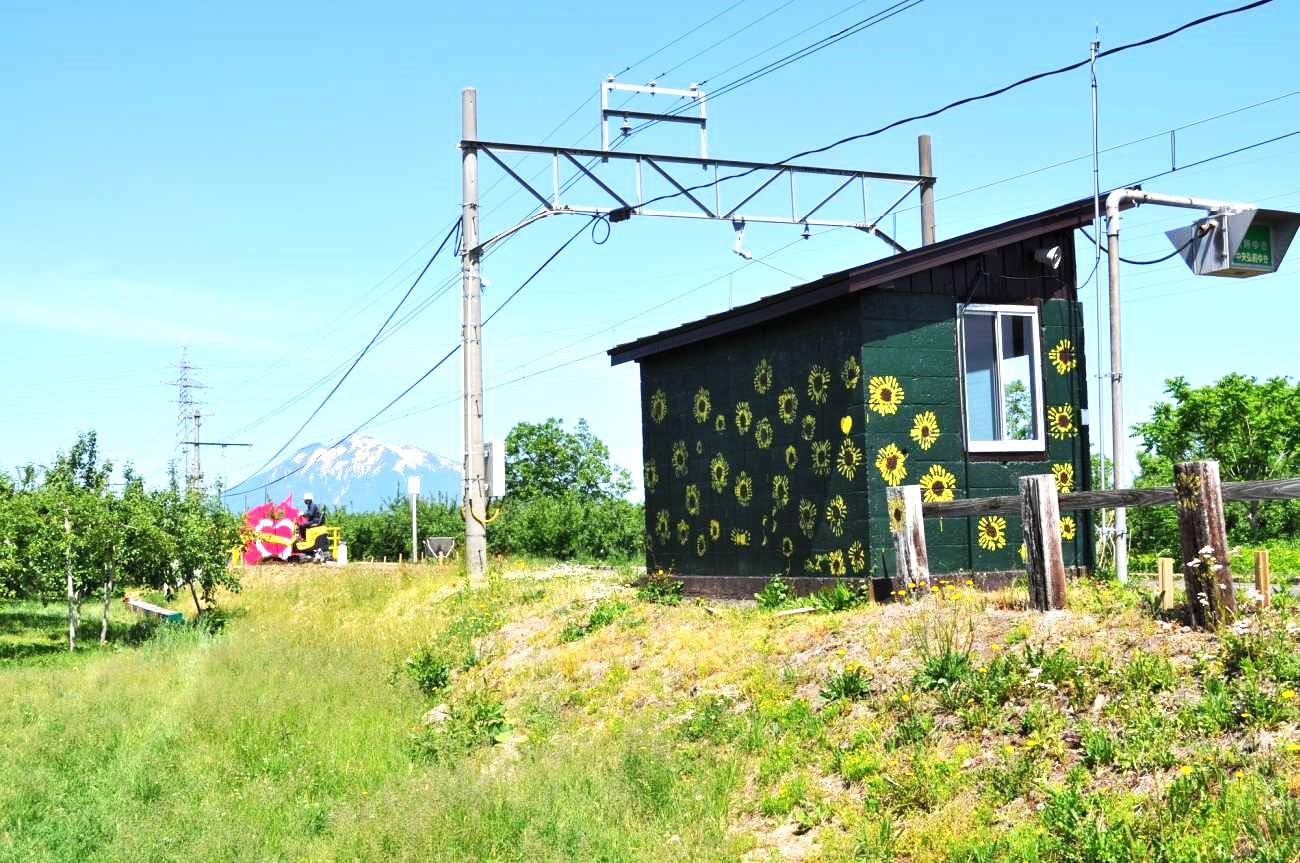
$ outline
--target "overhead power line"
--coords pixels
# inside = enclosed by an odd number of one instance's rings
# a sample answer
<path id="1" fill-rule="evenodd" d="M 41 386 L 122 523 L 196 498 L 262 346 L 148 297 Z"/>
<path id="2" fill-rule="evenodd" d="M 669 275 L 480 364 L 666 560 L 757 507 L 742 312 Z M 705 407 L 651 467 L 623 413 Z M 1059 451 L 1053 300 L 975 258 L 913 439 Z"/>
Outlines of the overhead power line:
<path id="1" fill-rule="evenodd" d="M 934 110 L 905 117 L 869 131 L 848 136 L 826 145 L 799 152 L 773 163 L 769 167 L 780 166 L 808 156 L 823 153 L 849 143 L 874 137 L 904 125 L 936 116 L 965 105 L 990 99 L 1033 82 L 1064 74 L 1089 65 L 1092 61 L 1091 57 L 1058 68 L 1033 74 L 988 92 L 956 100 Z M 1273 2 L 1275 0 L 1255 0 L 1248 4 L 1197 18 L 1170 30 L 1139 41 L 1124 44 L 1097 54 L 1097 60 L 1157 43 L 1187 30 L 1218 19 L 1252 10 Z M 761 168 L 749 168 L 742 171 L 655 197 L 641 203 L 640 206 L 648 206 L 693 192 L 712 187 L 719 183 L 747 176 Z"/>

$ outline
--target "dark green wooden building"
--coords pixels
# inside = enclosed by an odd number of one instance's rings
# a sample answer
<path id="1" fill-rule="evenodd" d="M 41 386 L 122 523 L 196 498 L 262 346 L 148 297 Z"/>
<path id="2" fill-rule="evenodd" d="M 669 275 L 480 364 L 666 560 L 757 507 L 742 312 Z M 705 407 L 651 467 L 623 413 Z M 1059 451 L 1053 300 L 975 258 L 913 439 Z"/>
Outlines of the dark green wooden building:
<path id="1" fill-rule="evenodd" d="M 894 569 L 884 491 L 889 484 L 921 484 L 926 501 L 1016 493 L 1020 475 L 1054 472 L 1061 490 L 1090 489 L 1083 311 L 1076 294 L 1073 230 L 1093 219 L 1090 199 L 827 276 L 764 299 L 611 349 L 612 363 L 638 361 L 641 372 L 648 567 L 674 573 L 695 590 L 721 594 L 750 594 L 777 572 L 807 589 L 828 578 L 875 578 L 877 593 L 886 592 Z M 934 573 L 1005 573 L 1021 568 L 1019 519 L 994 516 L 980 519 L 926 520 L 930 566 Z M 1066 565 L 1092 567 L 1089 514 L 1066 512 L 1062 524 Z M 1056 249 L 1058 266 L 1040 261 Z"/>

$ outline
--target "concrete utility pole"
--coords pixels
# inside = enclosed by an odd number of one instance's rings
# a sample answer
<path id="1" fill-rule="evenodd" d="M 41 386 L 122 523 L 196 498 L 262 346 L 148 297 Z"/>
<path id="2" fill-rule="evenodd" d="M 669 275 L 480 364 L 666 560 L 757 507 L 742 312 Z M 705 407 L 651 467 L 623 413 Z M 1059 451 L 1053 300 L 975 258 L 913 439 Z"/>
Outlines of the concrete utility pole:
<path id="1" fill-rule="evenodd" d="M 482 586 L 486 581 L 486 535 L 484 521 L 487 517 L 484 487 L 483 427 L 483 387 L 481 341 L 481 292 L 478 184 L 476 89 L 467 87 L 462 93 L 462 155 L 463 177 L 462 234 L 462 333 L 464 420 L 463 504 L 465 509 L 467 577 L 471 586 Z"/>
<path id="2" fill-rule="evenodd" d="M 420 488 L 420 479 L 418 475 L 408 476 L 408 493 L 410 501 L 411 523 L 411 560 L 413 564 L 419 562 L 419 553 L 417 519 L 417 505 Z"/>
<path id="3" fill-rule="evenodd" d="M 203 477 L 201 466 L 201 457 L 200 453 L 201 441 L 201 412 L 196 409 L 193 414 L 193 452 L 192 467 L 189 478 L 190 487 L 201 486 Z"/>

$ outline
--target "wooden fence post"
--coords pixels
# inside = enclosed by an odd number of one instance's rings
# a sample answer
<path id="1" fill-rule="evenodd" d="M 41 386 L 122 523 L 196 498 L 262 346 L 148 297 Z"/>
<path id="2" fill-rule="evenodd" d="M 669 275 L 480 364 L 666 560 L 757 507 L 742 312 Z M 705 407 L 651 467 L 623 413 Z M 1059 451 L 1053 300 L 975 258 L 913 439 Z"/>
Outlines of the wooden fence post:
<path id="1" fill-rule="evenodd" d="M 1173 569 L 1174 559 L 1166 557 L 1159 557 L 1157 561 L 1158 570 L 1157 574 L 1160 609 L 1166 611 L 1173 608 Z"/>
<path id="2" fill-rule="evenodd" d="M 922 493 L 919 485 L 893 486 L 887 488 L 887 502 L 890 532 L 894 546 L 897 582 L 894 589 L 923 584 L 929 585 L 930 576 L 922 513 Z"/>
<path id="3" fill-rule="evenodd" d="M 1233 619 L 1236 613 L 1235 593 L 1229 563 L 1218 461 L 1206 460 L 1181 463 L 1174 465 L 1174 486 L 1178 509 L 1180 541 L 1189 614 L 1192 624 L 1201 628 L 1215 629 Z"/>
<path id="4" fill-rule="evenodd" d="M 1271 564 L 1268 550 L 1256 550 L 1254 554 L 1255 578 L 1255 588 L 1263 597 L 1262 604 L 1267 607 L 1271 602 Z"/>
<path id="5" fill-rule="evenodd" d="M 1060 520 L 1055 477 L 1051 474 L 1020 477 L 1019 481 L 1022 509 L 1022 519 L 1031 606 L 1040 611 L 1064 608 L 1066 604 L 1065 591 L 1065 576 L 1060 533 Z"/>

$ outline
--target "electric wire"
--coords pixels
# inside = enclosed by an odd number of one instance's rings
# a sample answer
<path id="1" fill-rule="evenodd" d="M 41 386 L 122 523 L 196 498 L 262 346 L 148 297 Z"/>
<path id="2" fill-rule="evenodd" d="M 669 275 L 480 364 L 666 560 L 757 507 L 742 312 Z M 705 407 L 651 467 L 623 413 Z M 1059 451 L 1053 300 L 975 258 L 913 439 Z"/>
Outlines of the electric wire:
<path id="1" fill-rule="evenodd" d="M 1179 247 L 1172 252 L 1162 257 L 1148 260 L 1136 260 L 1118 256 L 1119 261 L 1133 265 L 1144 266 L 1163 263 L 1182 253 L 1191 245 L 1196 237 L 1191 237 Z M 1087 239 L 1089 243 L 1097 243 L 1084 227 L 1080 226 L 1078 229 Z M 1103 252 L 1109 253 L 1108 247 L 1104 244 L 1099 244 Z"/>
<path id="2" fill-rule="evenodd" d="M 1033 74 L 1001 87 L 976 95 L 962 98 L 930 111 L 908 116 L 869 131 L 844 137 L 829 144 L 799 152 L 769 165 L 751 168 L 677 191 L 663 194 L 642 202 L 640 206 L 648 206 L 751 174 L 757 171 L 786 165 L 796 160 L 829 151 L 845 144 L 878 136 L 888 131 L 917 121 L 934 117 L 962 106 L 991 99 L 1030 83 L 1071 72 L 1089 64 L 1093 61 L 1089 58 L 1053 69 Z M 1115 55 L 1137 48 L 1157 43 L 1192 28 L 1224 17 L 1249 11 L 1274 2 L 1274 0 L 1255 0 L 1248 4 L 1200 17 L 1172 29 L 1145 39 L 1121 45 L 1098 53 L 1097 59 Z"/>
<path id="3" fill-rule="evenodd" d="M 694 60 L 725 43 L 793 4 L 797 0 L 784 0 L 786 1 L 759 17 L 753 19 L 743 26 L 709 45 L 696 53 L 682 60 L 655 76 L 654 79 L 661 79 Z"/>

